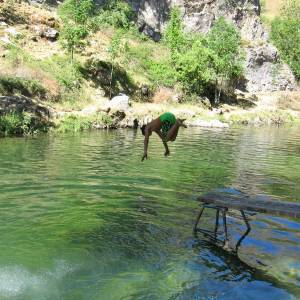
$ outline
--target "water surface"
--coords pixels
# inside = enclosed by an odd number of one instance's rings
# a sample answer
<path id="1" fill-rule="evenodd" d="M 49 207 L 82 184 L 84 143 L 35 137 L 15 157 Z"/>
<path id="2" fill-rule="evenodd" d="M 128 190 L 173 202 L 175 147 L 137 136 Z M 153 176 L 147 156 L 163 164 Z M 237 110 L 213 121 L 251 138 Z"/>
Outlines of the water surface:
<path id="1" fill-rule="evenodd" d="M 190 129 L 181 131 L 176 142 L 170 145 L 171 157 L 163 157 L 163 146 L 156 136 L 151 137 L 148 161 L 140 162 L 143 144 L 140 132 L 129 130 L 103 131 L 61 136 L 41 136 L 30 138 L 7 138 L 0 141 L 0 299 L 102 299 L 149 299 L 153 300 L 176 299 L 273 299 L 300 299 L 300 227 L 299 220 L 257 214 L 252 221 L 252 231 L 240 248 L 239 258 L 226 252 L 203 237 L 193 235 L 192 229 L 198 210 L 197 195 L 221 188 L 236 190 L 256 195 L 260 194 L 288 201 L 300 201 L 300 128 L 245 128 L 240 129 L 219 130 Z M 243 224 L 238 220 L 229 217 L 229 229 L 232 243 L 237 240 L 243 229 Z M 209 229 L 214 224 L 214 212 L 207 212 L 201 223 Z"/>

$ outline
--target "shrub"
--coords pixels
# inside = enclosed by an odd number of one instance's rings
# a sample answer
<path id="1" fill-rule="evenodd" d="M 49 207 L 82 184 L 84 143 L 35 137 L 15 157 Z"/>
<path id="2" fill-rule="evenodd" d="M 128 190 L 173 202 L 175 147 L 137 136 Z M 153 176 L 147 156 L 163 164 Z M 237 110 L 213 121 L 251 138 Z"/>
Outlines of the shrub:
<path id="1" fill-rule="evenodd" d="M 225 91 L 229 90 L 235 86 L 235 80 L 237 80 L 242 73 L 243 69 L 243 55 L 241 51 L 241 38 L 237 30 L 234 25 L 227 22 L 222 16 L 215 23 L 211 30 L 208 34 L 207 39 L 207 47 L 213 51 L 215 55 L 214 58 L 214 72 L 215 76 L 216 88 L 215 102 L 219 101 L 221 90 Z"/>
<path id="2" fill-rule="evenodd" d="M 0 116 L 0 135 L 8 136 L 11 135 L 26 135 L 36 133 L 40 131 L 46 131 L 48 127 L 44 122 L 40 122 L 40 121 L 32 117 L 29 113 L 24 112 L 22 113 L 12 113 Z"/>
<path id="3" fill-rule="evenodd" d="M 168 22 L 164 36 L 165 41 L 166 43 L 169 47 L 171 51 L 171 56 L 173 60 L 175 60 L 177 54 L 180 50 L 185 41 L 185 39 L 183 31 L 183 26 L 181 18 L 181 14 L 179 8 L 175 7 L 171 11 L 170 21 Z"/>
<path id="4" fill-rule="evenodd" d="M 195 40 L 191 46 L 187 48 L 184 52 L 179 55 L 176 62 L 177 78 L 182 85 L 185 92 L 191 93 L 202 94 L 208 83 L 213 80 L 214 76 L 214 69 L 213 69 L 215 58 L 214 52 L 210 49 L 205 46 L 205 40 L 200 38 Z"/>
<path id="5" fill-rule="evenodd" d="M 282 9 L 282 15 L 276 18 L 272 21 L 271 28 L 271 37 L 274 43 L 279 50 L 282 57 L 285 62 L 290 66 L 298 80 L 300 79 L 300 24 L 299 20 L 300 16 L 300 0 L 288 0 L 285 4 Z"/>
<path id="6" fill-rule="evenodd" d="M 97 30 L 101 29 L 103 26 L 108 25 L 112 26 L 116 28 L 120 28 L 129 29 L 131 26 L 134 16 L 134 12 L 128 3 L 124 1 L 120 0 L 115 0 L 111 1 L 107 1 L 102 8 L 98 11 L 97 16 L 94 17 L 92 21 L 93 29 Z"/>
<path id="7" fill-rule="evenodd" d="M 73 61 L 74 52 L 77 48 L 81 48 L 85 45 L 84 40 L 88 35 L 89 20 L 93 15 L 95 7 L 93 0 L 67 0 L 61 4 L 59 8 L 59 14 L 63 24 L 60 36 L 60 39 L 63 47 L 69 52 L 71 57 L 71 61 Z"/>
<path id="8" fill-rule="evenodd" d="M 61 120 L 57 129 L 57 131 L 61 133 L 70 132 L 78 132 L 92 128 L 92 123 L 91 119 L 87 117 L 83 117 L 72 115 L 66 117 Z"/>
<path id="9" fill-rule="evenodd" d="M 45 99 L 47 94 L 47 90 L 36 80 L 27 79 L 9 76 L 0 76 L 0 94 L 5 95 L 23 95 L 29 97 L 36 97 L 40 99 Z"/>

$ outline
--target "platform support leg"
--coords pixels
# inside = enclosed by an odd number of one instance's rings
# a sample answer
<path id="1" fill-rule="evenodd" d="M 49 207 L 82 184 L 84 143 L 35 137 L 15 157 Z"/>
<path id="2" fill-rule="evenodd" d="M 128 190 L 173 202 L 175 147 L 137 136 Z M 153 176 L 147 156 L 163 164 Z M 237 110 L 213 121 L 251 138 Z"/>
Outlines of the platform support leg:
<path id="1" fill-rule="evenodd" d="M 239 248 L 243 240 L 244 240 L 251 230 L 251 227 L 247 218 L 243 210 L 240 210 L 242 216 L 247 228 L 246 232 L 243 234 L 239 240 L 236 245 L 235 251 L 238 252 L 238 248 Z"/>
<path id="2" fill-rule="evenodd" d="M 195 224 L 193 230 L 195 233 L 197 231 L 197 227 L 201 217 L 205 208 L 203 205 L 199 213 Z"/>
<path id="3" fill-rule="evenodd" d="M 225 235 L 224 246 L 226 247 L 228 244 L 228 237 L 227 224 L 226 215 L 227 209 L 223 209 L 222 211 L 223 221 L 224 231 Z"/>
<path id="4" fill-rule="evenodd" d="M 216 210 L 216 216 L 215 225 L 214 234 L 216 240 L 217 237 L 217 233 L 219 225 L 219 214 L 220 212 L 218 207 Z"/>

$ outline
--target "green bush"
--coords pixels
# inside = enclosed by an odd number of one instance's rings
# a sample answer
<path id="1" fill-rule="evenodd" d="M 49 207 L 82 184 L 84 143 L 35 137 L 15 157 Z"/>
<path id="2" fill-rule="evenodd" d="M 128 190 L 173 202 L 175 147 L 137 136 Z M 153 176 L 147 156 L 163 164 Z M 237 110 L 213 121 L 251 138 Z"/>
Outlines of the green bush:
<path id="1" fill-rule="evenodd" d="M 83 78 L 80 71 L 80 65 L 76 62 L 71 63 L 66 56 L 60 56 L 56 55 L 41 62 L 39 64 L 42 70 L 51 74 L 58 82 L 61 86 L 67 90 L 75 89 L 80 87 L 81 82 Z"/>
<path id="2" fill-rule="evenodd" d="M 171 18 L 166 31 L 165 40 L 171 52 L 171 57 L 175 67 L 175 76 L 182 86 L 186 93 L 194 93 L 201 95 L 209 92 L 211 95 L 211 90 L 214 89 L 214 98 L 216 103 L 218 102 L 222 92 L 226 92 L 235 86 L 235 80 L 239 78 L 243 71 L 242 64 L 244 59 L 241 49 L 241 39 L 237 30 L 233 24 L 226 22 L 224 18 L 218 19 L 207 36 L 191 35 L 184 34 L 182 22 L 180 15 L 179 10 L 175 8 L 171 12 Z"/>
<path id="3" fill-rule="evenodd" d="M 171 56 L 173 60 L 175 60 L 178 52 L 180 51 L 185 42 L 185 36 L 183 31 L 183 27 L 181 15 L 179 8 L 175 7 L 171 11 L 170 21 L 168 22 L 164 36 L 164 39 L 171 51 Z"/>
<path id="4" fill-rule="evenodd" d="M 275 45 L 279 50 L 282 57 L 285 62 L 290 66 L 298 80 L 300 79 L 300 20 L 300 0 L 289 0 L 283 8 L 281 16 L 276 18 L 272 21 L 271 28 L 271 37 Z"/>
<path id="5" fill-rule="evenodd" d="M 110 1 L 106 1 L 105 5 L 98 10 L 97 15 L 93 18 L 92 23 L 94 30 L 100 30 L 103 26 L 107 25 L 112 26 L 116 28 L 121 28 L 128 29 L 132 26 L 132 22 L 134 17 L 134 12 L 128 3 L 124 1 L 120 0 L 114 0 Z"/>
<path id="6" fill-rule="evenodd" d="M 179 55 L 176 62 L 177 77 L 178 81 L 182 84 L 184 90 L 188 93 L 195 93 L 199 95 L 203 94 L 204 91 L 209 82 L 211 82 L 214 78 L 214 66 L 215 56 L 213 51 L 205 46 L 205 39 L 197 38 L 192 44 L 192 45 Z"/>
<path id="7" fill-rule="evenodd" d="M 243 71 L 243 62 L 244 58 L 243 54 L 241 50 L 241 38 L 239 33 L 234 25 L 226 22 L 222 16 L 215 23 L 211 30 L 207 36 L 207 47 L 214 52 L 214 65 L 213 67 L 215 76 L 214 77 L 216 85 L 215 102 L 218 102 L 220 97 L 221 92 L 230 92 L 230 90 L 234 88 L 237 79 L 239 78 Z"/>
<path id="8" fill-rule="evenodd" d="M 84 39 L 88 36 L 90 23 L 90 19 L 94 14 L 95 6 L 93 0 L 65 0 L 59 7 L 58 12 L 63 24 L 60 34 L 60 39 L 63 47 L 67 50 L 71 57 L 71 61 L 73 61 L 74 53 L 76 49 L 84 47 L 85 44 Z"/>
<path id="9" fill-rule="evenodd" d="M 60 121 L 56 130 L 56 131 L 60 133 L 73 132 L 78 132 L 92 129 L 94 125 L 98 124 L 104 127 L 110 128 L 113 124 L 113 121 L 110 115 L 99 113 L 101 114 L 97 114 L 90 116 L 84 116 L 70 115 L 66 117 L 61 120 Z"/>
<path id="10" fill-rule="evenodd" d="M 23 95 L 27 97 L 35 97 L 41 99 L 45 99 L 47 94 L 47 90 L 36 80 L 34 80 L 22 78 L 10 76 L 0 76 L 0 94 L 3 95 Z"/>
<path id="11" fill-rule="evenodd" d="M 0 116 L 0 135 L 4 136 L 17 135 L 26 135 L 35 133 L 39 131 L 46 131 L 47 127 L 45 123 L 40 123 L 29 114 L 29 113 L 24 112 L 22 113 L 12 113 Z"/>
<path id="12" fill-rule="evenodd" d="M 86 117 L 81 117 L 73 115 L 71 115 L 66 117 L 61 120 L 58 127 L 57 126 L 57 131 L 61 133 L 70 132 L 78 132 L 92 128 L 92 122 L 90 118 Z"/>

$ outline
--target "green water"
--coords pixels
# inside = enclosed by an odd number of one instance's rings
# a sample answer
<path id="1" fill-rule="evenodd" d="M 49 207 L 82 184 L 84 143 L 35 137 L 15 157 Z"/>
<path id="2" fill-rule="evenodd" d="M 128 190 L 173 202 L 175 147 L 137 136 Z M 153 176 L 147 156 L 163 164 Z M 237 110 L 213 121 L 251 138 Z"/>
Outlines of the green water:
<path id="1" fill-rule="evenodd" d="M 155 136 L 151 137 L 148 161 L 141 163 L 142 145 L 141 133 L 129 130 L 105 131 L 62 136 L 42 136 L 31 138 L 8 138 L 0 140 L 0 299 L 114 299 L 175 299 L 281 299 L 300 299 L 300 224 L 295 220 L 257 214 L 252 222 L 252 231 L 241 247 L 238 258 L 215 246 L 203 237 L 193 235 L 192 228 L 198 211 L 197 195 L 219 188 L 235 189 L 252 194 L 263 194 L 289 201 L 300 201 L 300 129 L 281 128 L 241 129 L 219 130 L 190 129 L 181 131 L 177 141 L 170 146 L 171 156 L 166 159 L 163 155 L 163 146 Z M 228 224 L 232 242 L 236 240 L 244 228 L 240 221 L 230 218 Z M 208 228 L 214 224 L 213 212 L 204 216 L 203 222 Z"/>

